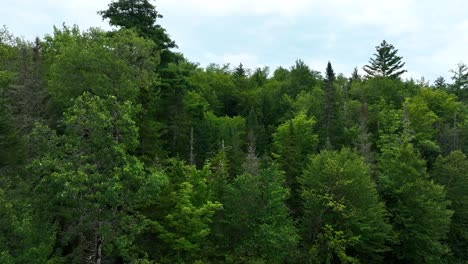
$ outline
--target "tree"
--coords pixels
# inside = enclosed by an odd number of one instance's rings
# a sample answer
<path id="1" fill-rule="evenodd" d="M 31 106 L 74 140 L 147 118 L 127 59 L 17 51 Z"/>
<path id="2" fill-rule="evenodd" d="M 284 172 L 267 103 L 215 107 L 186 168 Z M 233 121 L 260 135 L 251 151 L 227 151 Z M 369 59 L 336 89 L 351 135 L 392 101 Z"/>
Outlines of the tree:
<path id="1" fill-rule="evenodd" d="M 253 83 L 258 87 L 260 87 L 264 86 L 268 79 L 269 72 L 269 68 L 268 67 L 264 67 L 262 68 L 256 68 L 254 72 L 252 74 L 250 78 Z"/>
<path id="2" fill-rule="evenodd" d="M 53 36 L 47 36 L 44 45 L 44 55 L 48 68 L 48 88 L 53 100 L 58 106 L 57 111 L 61 114 L 65 108 L 72 106 L 74 99 L 87 92 L 100 96 L 114 95 L 121 101 L 129 100 L 136 103 L 141 92 L 149 90 L 156 81 L 156 75 L 153 69 L 159 64 L 159 57 L 151 52 L 154 47 L 154 42 L 137 36 L 132 30 L 122 30 L 110 37 L 99 29 L 91 29 L 83 33 L 76 26 L 71 28 L 65 26 L 62 30 L 55 28 Z"/>
<path id="3" fill-rule="evenodd" d="M 406 71 L 402 69 L 405 64 L 402 60 L 402 57 L 398 56 L 397 55 L 398 50 L 392 45 L 383 40 L 380 46 L 376 46 L 377 53 L 373 55 L 376 57 L 369 60 L 370 65 L 365 65 L 363 69 L 369 77 L 384 77 L 397 78 Z"/>
<path id="4" fill-rule="evenodd" d="M 427 128 L 425 130 L 429 132 L 430 130 L 435 128 L 436 131 L 430 132 L 430 135 L 436 136 L 437 140 L 437 144 L 440 148 L 442 153 L 446 155 L 455 150 L 462 149 L 463 135 L 462 123 L 465 118 L 462 109 L 462 103 L 457 101 L 457 97 L 453 94 L 448 93 L 446 90 L 424 88 L 415 96 L 410 99 L 410 100 L 415 102 L 422 101 L 423 105 L 414 107 L 415 116 L 411 117 L 411 122 L 420 123 L 426 123 Z M 421 113 L 429 111 L 428 110 L 436 115 L 435 123 L 427 122 L 430 120 L 434 121 L 434 117 L 426 116 L 427 117 L 417 116 Z M 414 128 L 416 132 L 420 129 Z M 434 145 L 433 143 L 426 146 Z"/>
<path id="5" fill-rule="evenodd" d="M 434 85 L 433 86 L 437 89 L 447 89 L 447 85 L 448 86 L 444 78 L 445 77 L 440 76 L 434 81 Z"/>
<path id="6" fill-rule="evenodd" d="M 187 166 L 182 162 L 172 158 L 167 166 L 166 173 L 171 181 L 162 190 L 157 203 L 146 210 L 150 225 L 149 235 L 151 235 L 151 239 L 145 241 L 140 246 L 150 252 L 150 257 L 161 263 L 185 263 L 202 259 L 210 250 L 207 246 L 208 242 L 206 238 L 210 235 L 213 215 L 223 207 L 219 202 L 211 200 L 207 186 L 207 181 L 212 175 L 207 165 L 199 171 L 194 166 Z"/>
<path id="7" fill-rule="evenodd" d="M 415 146 L 421 153 L 426 160 L 433 161 L 440 152 L 440 148 L 435 141 L 436 130 L 434 128 L 434 124 L 438 121 L 438 117 L 429 107 L 422 96 L 416 96 L 407 99 L 404 105 L 405 112 L 409 123 L 409 126 L 414 134 L 413 142 Z"/>
<path id="8" fill-rule="evenodd" d="M 222 227 L 217 235 L 219 250 L 218 254 L 223 254 L 229 263 L 282 263 L 291 258 L 299 239 L 294 223 L 290 216 L 285 203 L 290 191 L 284 185 L 284 175 L 279 169 L 277 165 L 274 164 L 266 168 L 261 169 L 258 175 L 244 174 L 237 176 L 232 183 L 228 185 L 223 200 L 224 209 L 220 223 Z"/>
<path id="9" fill-rule="evenodd" d="M 318 82 L 321 78 L 319 73 L 310 69 L 304 61 L 300 60 L 296 60 L 295 65 L 292 66 L 291 69 L 287 75 L 287 82 L 285 83 L 284 92 L 290 96 L 291 98 L 295 98 L 297 94 L 298 94 L 302 91 L 308 91 L 314 87 Z"/>
<path id="10" fill-rule="evenodd" d="M 468 89 L 468 65 L 467 65 L 463 63 L 459 63 L 457 66 L 458 67 L 454 70 L 449 71 L 453 74 L 452 79 L 454 82 L 453 87 L 458 90 L 461 89 Z"/>
<path id="11" fill-rule="evenodd" d="M 464 100 L 468 99 L 468 65 L 465 64 L 461 62 L 457 65 L 457 68 L 453 70 L 449 71 L 454 75 L 451 77 L 454 82 L 452 85 L 449 85 L 449 89 L 457 95 L 460 99 L 460 100 Z"/>
<path id="12" fill-rule="evenodd" d="M 382 262 L 383 253 L 390 250 L 386 244 L 391 238 L 391 227 L 385 222 L 385 209 L 383 203 L 379 201 L 376 187 L 369 173 L 369 168 L 358 154 L 348 149 L 343 149 L 339 151 L 324 151 L 310 158 L 307 168 L 300 179 L 304 214 L 301 220 L 303 245 L 309 259 L 314 263 L 356 263 L 360 261 L 364 263 L 377 263 Z"/>
<path id="13" fill-rule="evenodd" d="M 305 166 L 309 155 L 313 153 L 317 150 L 318 141 L 318 137 L 314 132 L 315 118 L 308 118 L 304 113 L 300 113 L 293 118 L 280 125 L 277 130 L 273 135 L 273 143 L 274 151 L 273 156 L 277 159 L 279 164 L 286 174 L 286 181 L 287 185 L 291 190 L 291 195 L 288 201 L 288 205 L 294 216 L 297 217 L 300 215 L 300 203 L 298 178 L 301 174 L 302 170 Z"/>
<path id="14" fill-rule="evenodd" d="M 331 149 L 336 146 L 336 137 L 340 134 L 338 130 L 339 129 L 338 122 L 339 110 L 338 105 L 337 94 L 335 86 L 336 77 L 330 62 L 327 62 L 326 73 L 324 84 L 325 96 L 324 109 L 322 115 L 323 120 L 322 120 L 321 124 L 323 128 L 323 133 L 321 133 L 322 148 Z"/>
<path id="15" fill-rule="evenodd" d="M 350 78 L 350 82 L 356 81 L 360 81 L 362 80 L 361 77 L 358 72 L 358 68 L 356 66 L 353 70 L 353 71 Z"/>
<path id="16" fill-rule="evenodd" d="M 229 176 L 233 178 L 242 171 L 243 158 L 245 157 L 243 150 L 245 146 L 246 121 L 242 116 L 229 117 L 227 116 L 219 117 L 208 111 L 205 115 L 205 121 L 207 126 L 205 131 L 209 136 L 209 142 L 208 146 L 204 146 L 206 152 L 217 153 L 220 151 L 226 151 L 229 165 Z"/>
<path id="17" fill-rule="evenodd" d="M 158 48 L 163 50 L 176 47 L 175 42 L 167 35 L 166 30 L 156 23 L 158 18 L 163 18 L 163 16 L 157 12 L 154 5 L 148 0 L 118 0 L 110 3 L 107 10 L 97 12 L 105 19 L 109 19 L 110 25 L 119 26 L 125 29 L 135 29 L 139 35 L 152 40 L 157 44 Z"/>
<path id="18" fill-rule="evenodd" d="M 431 181 L 428 177 L 424 160 L 420 159 L 413 149 L 412 145 L 403 138 L 403 142 L 399 139 L 390 139 L 381 149 L 382 152 L 378 160 L 378 188 L 387 208 L 396 238 L 395 244 L 392 245 L 393 251 L 386 255 L 385 263 L 438 263 L 441 258 L 448 253 L 448 249 L 444 242 L 449 228 L 452 212 L 448 207 L 449 203 L 446 199 L 443 187 Z"/>
<path id="19" fill-rule="evenodd" d="M 6 111 L 0 108 L 0 176 L 0 187 L 2 186 L 2 182 L 8 180 L 6 176 L 8 171 L 14 168 L 20 168 L 24 161 L 24 145 L 19 135 L 17 129 L 12 125 L 14 124 L 11 117 L 7 113 Z"/>
<path id="20" fill-rule="evenodd" d="M 468 187 L 468 160 L 465 154 L 459 151 L 455 151 L 444 157 L 439 156 L 434 165 L 431 175 L 434 180 L 445 187 L 447 193 L 447 197 L 451 202 L 450 207 L 454 212 L 450 226 L 447 242 L 449 244 L 454 256 L 459 262 L 453 262 L 456 263 L 463 263 L 463 261 L 468 259 L 468 195 L 466 191 Z"/>
<path id="21" fill-rule="evenodd" d="M 74 105 L 65 112 L 63 120 L 64 135 L 57 135 L 44 126 L 38 126 L 33 133 L 39 137 L 47 135 L 35 142 L 45 142 L 47 151 L 34 160 L 30 166 L 30 172 L 33 177 L 31 181 L 34 199 L 33 208 L 49 223 L 57 223 L 58 229 L 55 254 L 63 258 L 64 262 L 83 263 L 90 260 L 97 264 L 104 260 L 121 259 L 125 262 L 143 257 L 146 253 L 135 247 L 135 240 L 145 229 L 147 222 L 141 213 L 142 209 L 154 203 L 158 194 L 166 179 L 161 172 L 146 168 L 138 158 L 132 155 L 138 144 L 138 131 L 134 120 L 137 108 L 129 101 L 121 102 L 114 95 L 103 98 L 85 93 L 76 99 Z"/>

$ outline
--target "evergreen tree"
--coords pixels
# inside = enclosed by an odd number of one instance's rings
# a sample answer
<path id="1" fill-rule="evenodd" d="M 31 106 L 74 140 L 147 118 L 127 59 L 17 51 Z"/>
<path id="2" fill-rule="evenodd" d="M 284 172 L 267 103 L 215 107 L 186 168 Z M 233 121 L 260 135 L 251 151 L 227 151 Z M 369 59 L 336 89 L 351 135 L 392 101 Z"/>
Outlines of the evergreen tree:
<path id="1" fill-rule="evenodd" d="M 392 45 L 383 40 L 380 46 L 376 46 L 376 52 L 378 53 L 374 54 L 375 58 L 371 58 L 368 65 L 364 66 L 364 70 L 369 77 L 384 77 L 397 78 L 406 71 L 402 69 L 405 64 L 402 60 L 402 57 L 398 56 L 397 55 L 398 50 Z"/>
<path id="2" fill-rule="evenodd" d="M 468 99 L 468 65 L 467 65 L 463 63 L 459 63 L 456 69 L 450 71 L 454 75 L 451 77 L 454 82 L 452 85 L 449 85 L 449 89 L 459 97 L 461 101 Z"/>
<path id="3" fill-rule="evenodd" d="M 322 113 L 322 120 L 321 124 L 323 128 L 323 132 L 321 134 L 322 148 L 329 149 L 333 149 L 333 147 L 336 147 L 336 138 L 339 133 L 338 128 L 338 117 L 339 113 L 336 89 L 334 84 L 336 80 L 336 77 L 330 62 L 328 62 L 326 69 L 326 76 L 324 81 L 324 85 L 325 95 L 324 109 Z"/>
<path id="4" fill-rule="evenodd" d="M 434 82 L 434 87 L 438 89 L 447 89 L 447 85 L 448 86 L 445 80 L 442 76 L 439 76 Z"/>

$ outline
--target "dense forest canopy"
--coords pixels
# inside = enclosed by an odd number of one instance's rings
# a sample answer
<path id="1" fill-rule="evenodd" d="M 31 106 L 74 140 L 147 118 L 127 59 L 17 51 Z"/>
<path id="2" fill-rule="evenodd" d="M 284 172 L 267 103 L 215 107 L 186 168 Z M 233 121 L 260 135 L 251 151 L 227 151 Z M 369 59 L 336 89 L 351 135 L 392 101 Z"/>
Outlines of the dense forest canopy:
<path id="1" fill-rule="evenodd" d="M 212 64 L 203 68 L 178 53 L 176 43 L 158 22 L 162 17 L 149 0 L 117 0 L 98 13 L 115 28 L 110 31 L 94 28 L 83 30 L 76 26 L 55 27 L 53 33 L 31 42 L 15 37 L 4 27 L 0 34 L 0 263 L 427 263 L 468 263 L 468 66 L 462 62 L 455 66 L 451 82 L 439 77 L 432 85 L 423 81 L 403 80 L 401 76 L 408 66 L 393 45 L 384 41 L 372 51 L 362 77 L 356 68 L 350 77 L 334 71 L 332 61 L 321 69 L 312 69 L 299 58 L 292 67 L 246 69 L 242 64 L 236 66 Z"/>

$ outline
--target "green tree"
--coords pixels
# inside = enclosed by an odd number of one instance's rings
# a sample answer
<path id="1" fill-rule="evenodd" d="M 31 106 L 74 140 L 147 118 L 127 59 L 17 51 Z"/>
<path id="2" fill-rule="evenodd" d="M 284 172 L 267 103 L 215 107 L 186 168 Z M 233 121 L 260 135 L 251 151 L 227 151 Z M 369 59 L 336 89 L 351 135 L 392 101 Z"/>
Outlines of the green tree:
<path id="1" fill-rule="evenodd" d="M 48 96 L 46 88 L 44 84 L 44 69 L 42 61 L 41 43 L 38 37 L 33 44 L 20 38 L 15 38 L 6 31 L 0 30 L 0 68 L 0 101 L 4 110 L 15 120 L 14 125 L 22 137 L 31 131 L 35 122 L 47 119 Z"/>
<path id="2" fill-rule="evenodd" d="M 308 91 L 313 88 L 317 84 L 318 84 L 321 77 L 319 73 L 310 69 L 305 63 L 305 62 L 301 60 L 297 60 L 287 75 L 287 77 L 284 88 L 284 92 L 292 98 L 295 98 L 297 94 L 298 94 L 302 91 Z"/>
<path id="3" fill-rule="evenodd" d="M 53 226 L 49 226 L 34 214 L 28 199 L 18 199 L 18 197 L 13 198 L 0 187 L 0 262 L 9 264 L 18 263 L 47 263 L 47 261 L 53 261 L 51 257 L 53 253 L 56 233 Z"/>
<path id="4" fill-rule="evenodd" d="M 246 91 L 249 87 L 249 82 L 248 78 L 249 70 L 244 68 L 243 64 L 241 63 L 233 70 L 232 75 L 233 81 L 239 91 Z"/>
<path id="5" fill-rule="evenodd" d="M 152 53 L 154 43 L 137 36 L 133 31 L 129 30 L 120 31 L 112 36 L 108 36 L 102 30 L 92 29 L 81 34 L 78 27 L 69 28 L 64 26 L 63 31 L 55 28 L 53 36 L 47 36 L 44 45 L 44 54 L 46 63 L 49 68 L 48 77 L 48 89 L 54 101 L 59 107 L 58 112 L 61 113 L 67 107 L 73 106 L 73 100 L 84 92 L 88 92 L 100 96 L 112 95 L 123 101 L 128 100 L 135 102 L 142 91 L 150 89 L 157 79 L 153 69 L 159 63 L 159 58 Z"/>
<path id="6" fill-rule="evenodd" d="M 316 152 L 318 144 L 318 137 L 314 132 L 314 128 L 315 122 L 314 118 L 308 118 L 305 114 L 301 113 L 293 118 L 280 125 L 277 129 L 277 131 L 273 134 L 274 142 L 273 141 L 274 151 L 273 155 L 277 160 L 279 164 L 286 174 L 286 181 L 287 185 L 291 190 L 291 195 L 288 201 L 288 205 L 294 216 L 297 217 L 300 215 L 300 203 L 298 178 L 301 174 L 309 155 Z"/>
<path id="7" fill-rule="evenodd" d="M 269 72 L 269 68 L 268 67 L 264 67 L 262 68 L 257 68 L 252 74 L 250 78 L 252 82 L 253 82 L 255 86 L 260 87 L 264 86 L 268 79 Z"/>
<path id="8" fill-rule="evenodd" d="M 431 149 L 431 146 L 440 147 L 440 152 L 446 155 L 455 150 L 462 149 L 463 127 L 462 129 L 464 117 L 462 110 L 462 103 L 457 101 L 456 96 L 444 90 L 437 90 L 426 88 L 420 90 L 420 92 L 409 100 L 415 102 L 419 102 L 420 106 L 415 106 L 410 112 L 410 120 L 416 124 L 425 124 L 426 136 L 432 141 L 425 145 L 428 147 L 423 146 L 422 150 L 427 149 Z M 429 115 L 425 117 L 417 116 L 422 114 Z M 416 113 L 411 118 L 411 112 Z M 417 132 L 421 129 L 413 128 Z M 419 148 L 422 146 L 415 145 Z M 433 114 L 427 113 L 432 112 Z"/>
<path id="9" fill-rule="evenodd" d="M 369 167 L 355 152 L 348 149 L 343 149 L 339 151 L 324 151 L 310 158 L 308 165 L 300 179 L 304 214 L 301 220 L 303 245 L 308 259 L 313 263 L 377 263 L 382 261 L 383 253 L 390 250 L 386 244 L 391 238 L 391 226 L 385 222 L 385 207 L 379 200 L 376 187 L 369 174 Z"/>
<path id="10" fill-rule="evenodd" d="M 299 238 L 294 223 L 289 215 L 285 202 L 289 194 L 288 189 L 284 187 L 284 175 L 275 164 L 260 171 L 258 175 L 244 174 L 238 176 L 228 187 L 223 201 L 224 209 L 222 213 L 222 232 L 218 234 L 219 243 L 221 252 L 226 253 L 226 262 L 231 263 L 283 263 L 290 258 L 293 254 Z"/>
<path id="11" fill-rule="evenodd" d="M 397 78 L 406 71 L 402 69 L 405 64 L 402 60 L 402 57 L 398 56 L 397 55 L 398 50 L 392 45 L 383 40 L 380 46 L 376 46 L 376 52 L 378 53 L 374 54 L 375 58 L 371 58 L 369 62 L 370 64 L 365 66 L 363 68 L 369 77 L 384 77 Z"/>
<path id="12" fill-rule="evenodd" d="M 185 263 L 203 259 L 211 251 L 208 246 L 207 237 L 210 235 L 213 215 L 223 207 L 220 203 L 211 199 L 208 189 L 208 180 L 212 175 L 207 165 L 199 171 L 194 166 L 187 166 L 183 162 L 176 160 L 170 160 L 166 172 L 170 180 L 169 184 L 161 191 L 160 198 L 154 206 L 148 208 L 147 213 L 150 220 L 150 229 L 149 234 L 155 237 L 149 241 L 145 241 L 141 246 L 151 252 L 149 257 L 163 263 Z"/>
<path id="13" fill-rule="evenodd" d="M 441 257 L 448 253 L 448 249 L 444 242 L 449 228 L 452 211 L 448 209 L 449 203 L 446 199 L 444 189 L 430 180 L 426 172 L 425 161 L 419 158 L 412 146 L 403 136 L 402 142 L 399 138 L 390 140 L 381 149 L 381 154 L 378 160 L 379 175 L 378 180 L 378 187 L 390 216 L 393 229 L 397 236 L 396 243 L 392 246 L 393 251 L 386 256 L 386 263 L 440 263 Z"/>
<path id="14" fill-rule="evenodd" d="M 121 259 L 125 261 L 135 260 L 146 255 L 135 247 L 135 240 L 145 228 L 145 217 L 139 212 L 143 208 L 154 203 L 161 187 L 165 181 L 165 176 L 159 172 L 145 169 L 141 161 L 132 155 L 138 144 L 138 131 L 134 120 L 137 108 L 129 101 L 121 102 L 114 96 L 103 98 L 86 93 L 75 100 L 74 106 L 68 109 L 63 118 L 64 135 L 56 135 L 48 131 L 49 137 L 42 140 L 48 144 L 47 151 L 35 160 L 30 167 L 30 172 L 34 177 L 33 194 L 35 198 L 34 208 L 52 223 L 57 223 L 59 228 L 57 238 L 55 254 L 63 257 L 66 262 L 83 262 L 87 259 L 92 259 L 93 263 Z M 35 130 L 37 135 L 43 134 L 47 129 L 39 127 Z"/>
<path id="15" fill-rule="evenodd" d="M 322 148 L 329 149 L 336 147 L 337 142 L 336 138 L 339 137 L 339 131 L 338 119 L 340 114 L 338 105 L 339 101 L 335 85 L 336 77 L 330 62 L 328 62 L 326 69 L 326 75 L 324 81 L 324 87 L 325 93 L 324 100 L 324 108 L 322 112 L 322 117 L 321 124 L 323 128 L 320 139 L 322 143 Z"/>
<path id="16" fill-rule="evenodd" d="M 445 80 L 442 76 L 440 76 L 434 81 L 434 85 L 433 86 L 438 89 L 447 89 L 448 86 Z"/>
<path id="17" fill-rule="evenodd" d="M 455 151 L 444 157 L 441 156 L 437 159 L 431 172 L 432 178 L 438 183 L 444 186 L 447 193 L 447 197 L 451 202 L 450 207 L 454 212 L 450 226 L 447 242 L 449 244 L 453 254 L 457 261 L 453 263 L 462 263 L 468 259 L 468 195 L 466 191 L 468 187 L 468 160 L 465 154 L 459 151 Z"/>
<path id="18" fill-rule="evenodd" d="M 205 121 L 207 126 L 205 132 L 209 137 L 209 142 L 208 146 L 204 146 L 206 152 L 212 152 L 212 155 L 221 151 L 225 151 L 227 156 L 229 166 L 228 170 L 230 178 L 233 178 L 242 171 L 242 167 L 243 159 L 245 156 L 244 152 L 246 135 L 246 122 L 244 118 L 240 116 L 231 117 L 225 116 L 219 117 L 208 111 L 205 115 Z"/>
<path id="19" fill-rule="evenodd" d="M 453 84 L 449 85 L 449 90 L 456 94 L 459 98 L 459 99 L 464 100 L 468 99 L 468 65 L 465 64 L 461 62 L 456 66 L 458 67 L 450 72 L 454 75 L 450 78 L 455 82 Z"/>
<path id="20" fill-rule="evenodd" d="M 6 176 L 8 171 L 22 167 L 25 159 L 24 154 L 25 150 L 24 146 L 23 141 L 20 136 L 17 129 L 14 127 L 12 118 L 10 117 L 4 109 L 0 109 L 0 176 L 0 189 L 2 186 L 4 181 L 8 181 L 8 178 Z"/>
<path id="21" fill-rule="evenodd" d="M 429 161 L 433 161 L 440 152 L 440 148 L 437 144 L 435 138 L 436 133 L 435 124 L 438 120 L 438 116 L 432 111 L 422 97 L 416 96 L 412 98 L 407 98 L 405 105 L 404 105 L 409 124 L 409 126 L 414 134 L 413 142 L 415 146 L 421 153 L 424 158 Z"/>
<path id="22" fill-rule="evenodd" d="M 176 46 L 175 42 L 171 40 L 165 29 L 160 26 L 156 20 L 164 17 L 157 12 L 154 5 L 149 0 L 114 0 L 109 5 L 107 10 L 97 12 L 105 19 L 109 19 L 110 26 L 119 26 L 125 29 L 135 29 L 139 35 L 152 40 L 155 42 L 159 49 L 163 49 L 175 48 Z"/>

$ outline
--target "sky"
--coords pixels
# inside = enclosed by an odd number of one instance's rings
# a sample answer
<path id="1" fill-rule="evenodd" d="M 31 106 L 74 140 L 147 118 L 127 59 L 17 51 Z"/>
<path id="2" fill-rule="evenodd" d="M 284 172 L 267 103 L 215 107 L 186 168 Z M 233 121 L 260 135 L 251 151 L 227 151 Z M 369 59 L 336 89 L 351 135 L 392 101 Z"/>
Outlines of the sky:
<path id="1" fill-rule="evenodd" d="M 424 79 L 432 83 L 438 76 L 443 76 L 450 83 L 450 69 L 455 69 L 459 62 L 468 63 L 468 0 L 384 0 L 200 0 L 158 0 L 153 2 L 158 12 L 165 17 L 158 20 L 178 46 L 178 51 L 183 53 L 187 59 L 205 66 L 211 63 L 224 64 L 229 63 L 233 68 L 240 63 L 249 68 L 268 66 L 271 71 L 280 66 L 287 68 L 291 67 L 297 59 L 304 60 L 313 70 L 324 72 L 327 62 L 331 62 L 335 71 L 349 77 L 355 66 L 361 70 L 375 52 L 375 48 L 384 40 L 398 48 L 398 55 L 403 57 L 407 71 L 403 78 Z M 110 29 L 107 22 L 102 20 L 97 11 L 106 9 L 111 0 L 2 0 L 2 7 L 0 11 L 0 25 L 5 25 L 12 34 L 31 40 L 53 32 L 53 26 L 70 25 L 77 24 L 83 31 L 91 27 Z"/>

